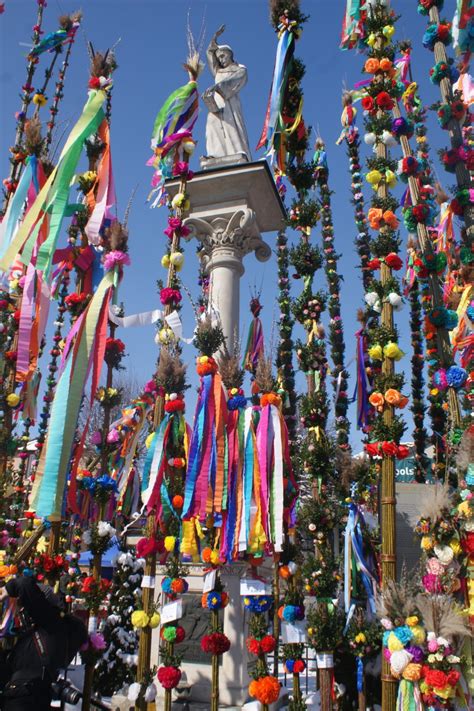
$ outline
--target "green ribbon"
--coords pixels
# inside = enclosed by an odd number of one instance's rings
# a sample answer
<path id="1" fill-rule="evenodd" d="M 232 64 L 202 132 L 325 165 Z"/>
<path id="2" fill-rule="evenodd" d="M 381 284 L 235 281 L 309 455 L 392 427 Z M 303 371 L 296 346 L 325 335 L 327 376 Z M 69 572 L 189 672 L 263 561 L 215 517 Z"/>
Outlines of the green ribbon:
<path id="1" fill-rule="evenodd" d="M 51 265 L 52 255 L 55 249 L 62 221 L 68 210 L 68 200 L 70 185 L 86 138 L 96 131 L 105 116 L 102 107 L 107 93 L 100 91 L 91 91 L 81 116 L 72 130 L 62 151 L 57 166 L 50 175 L 27 214 L 23 223 L 0 261 L 0 268 L 7 271 L 17 255 L 22 249 L 21 261 L 26 265 L 30 263 L 40 229 L 49 213 L 50 220 L 47 238 L 39 249 L 36 266 L 38 270 L 48 273 Z"/>

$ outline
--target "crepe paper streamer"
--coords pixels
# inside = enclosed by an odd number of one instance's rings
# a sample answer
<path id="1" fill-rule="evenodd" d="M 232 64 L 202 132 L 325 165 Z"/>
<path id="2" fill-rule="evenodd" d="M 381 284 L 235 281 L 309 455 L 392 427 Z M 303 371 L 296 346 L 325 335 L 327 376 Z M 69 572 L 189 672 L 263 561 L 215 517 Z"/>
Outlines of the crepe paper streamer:
<path id="1" fill-rule="evenodd" d="M 262 407 L 256 431 L 256 436 L 260 481 L 259 493 L 254 491 L 255 499 L 259 495 L 262 518 L 262 524 L 268 543 L 273 547 L 273 551 L 281 552 L 283 543 L 283 522 L 289 523 L 289 514 L 291 507 L 285 512 L 284 507 L 284 487 L 283 478 L 287 477 L 293 489 L 293 506 L 296 499 L 297 490 L 289 454 L 288 433 L 282 414 L 275 405 L 268 404 Z"/>
<path id="2" fill-rule="evenodd" d="M 465 65 L 467 66 L 470 55 L 474 50 L 474 8 L 470 6 L 470 0 L 457 0 L 457 3 L 452 25 L 453 46 L 457 54 L 466 54 Z"/>
<path id="3" fill-rule="evenodd" d="M 21 391 L 21 397 L 22 405 L 21 416 L 23 420 L 29 420 L 33 422 L 36 420 L 37 412 L 37 401 L 40 383 L 41 383 L 41 372 L 37 369 L 28 381 L 24 382 Z"/>
<path id="4" fill-rule="evenodd" d="M 225 495 L 228 479 L 228 447 L 225 423 L 227 416 L 227 408 L 220 373 L 201 376 L 201 384 L 196 409 L 188 459 L 185 486 L 185 492 L 182 516 L 184 521 L 194 518 L 204 521 L 209 514 L 221 514 L 225 507 Z"/>
<path id="5" fill-rule="evenodd" d="M 146 163 L 155 167 L 155 171 L 152 181 L 152 190 L 147 200 L 151 200 L 152 195 L 157 195 L 151 207 L 156 207 L 162 197 L 164 180 L 173 176 L 173 164 L 178 158 L 179 149 L 181 142 L 187 139 L 192 140 L 191 132 L 197 119 L 199 110 L 199 99 L 196 80 L 190 80 L 187 84 L 178 88 L 168 97 L 156 116 L 152 134 L 151 146 L 154 151 L 154 156 Z"/>
<path id="6" fill-rule="evenodd" d="M 368 424 L 369 408 L 368 391 L 370 386 L 366 370 L 365 353 L 366 346 L 364 332 L 361 330 L 356 333 L 357 347 L 356 357 L 357 369 L 357 377 L 356 390 L 355 394 L 357 398 L 357 426 L 359 430 Z"/>
<path id="7" fill-rule="evenodd" d="M 469 284 L 464 290 L 457 309 L 458 323 L 455 329 L 450 332 L 450 337 L 453 348 L 453 355 L 460 353 L 460 364 L 462 368 L 467 368 L 474 353 L 474 325 L 467 311 L 474 295 L 474 287 Z"/>
<path id="8" fill-rule="evenodd" d="M 255 316 L 250 324 L 246 347 L 243 357 L 242 366 L 243 368 L 251 373 L 255 373 L 260 358 L 264 357 L 264 344 L 263 327 L 259 317 Z"/>
<path id="9" fill-rule="evenodd" d="M 367 554 L 364 549 L 363 530 L 365 523 L 362 512 L 357 505 L 350 503 L 349 508 L 349 513 L 345 531 L 344 581 L 344 594 L 345 612 L 349 612 L 357 586 L 357 581 L 356 577 L 358 572 L 366 593 L 368 603 L 372 613 L 375 614 L 375 597 L 378 583 L 374 561 L 367 558 Z"/>
<path id="10" fill-rule="evenodd" d="M 50 306 L 50 289 L 43 279 L 41 274 L 35 271 L 34 267 L 31 263 L 27 269 L 20 312 L 16 368 L 16 382 L 24 382 L 31 378 L 36 369 L 39 355 L 40 346 L 45 332 Z"/>
<path id="11" fill-rule="evenodd" d="M 34 203 L 26 215 L 24 221 L 0 259 L 0 269 L 7 270 L 17 254 L 21 251 L 21 260 L 25 265 L 31 261 L 40 229 L 49 214 L 50 216 L 48 237 L 40 247 L 37 255 L 36 268 L 41 271 L 49 271 L 63 217 L 67 210 L 67 203 L 71 181 L 80 156 L 84 141 L 90 134 L 94 133 L 104 116 L 102 107 L 107 93 L 100 91 L 89 91 L 89 96 L 81 117 L 73 128 L 63 149 L 57 165 L 41 189 Z"/>
<path id="12" fill-rule="evenodd" d="M 474 103 L 474 84 L 471 74 L 467 73 L 461 73 L 457 81 L 453 85 L 453 91 L 461 91 L 464 103 L 470 106 Z"/>
<path id="13" fill-rule="evenodd" d="M 413 682 L 402 678 L 399 683 L 396 707 L 396 711 L 421 711 L 425 708 L 422 700 L 418 682 Z"/>
<path id="14" fill-rule="evenodd" d="M 68 469 L 81 402 L 88 374 L 92 370 L 92 387 L 96 389 L 103 361 L 109 302 L 112 295 L 114 276 L 113 272 L 107 272 L 87 308 L 73 348 L 70 352 L 66 365 L 58 381 L 51 411 L 48 436 L 40 458 L 31 497 L 31 504 L 39 517 L 60 516 L 63 512 L 63 504 Z M 105 332 L 98 330 L 105 324 Z"/>
<path id="15" fill-rule="evenodd" d="M 295 38 L 294 33 L 285 28 L 279 37 L 274 68 L 273 77 L 264 124 L 261 135 L 256 148 L 258 150 L 264 146 L 268 151 L 274 145 L 274 138 L 284 127 L 282 121 L 282 109 L 293 59 L 295 44 Z"/>
<path id="16" fill-rule="evenodd" d="M 122 409 L 122 417 L 110 425 L 109 432 L 116 430 L 120 433 L 120 445 L 111 456 L 109 463 L 109 467 L 110 475 L 116 480 L 119 493 L 119 501 L 124 496 L 128 483 L 141 433 L 147 422 L 147 415 L 154 406 L 154 397 L 146 397 L 139 398 L 130 405 Z"/>
<path id="17" fill-rule="evenodd" d="M 108 120 L 104 120 L 99 128 L 99 136 L 105 146 L 98 165 L 97 172 L 97 182 L 86 197 L 87 204 L 91 213 L 89 219 L 85 228 L 85 232 L 91 244 L 95 245 L 99 244 L 100 236 L 99 232 L 103 224 L 104 219 L 112 217 L 110 210 L 116 202 L 115 188 L 112 170 L 112 164 L 110 144 L 110 133 Z"/>
<path id="18" fill-rule="evenodd" d="M 360 49 L 364 49 L 364 39 L 366 36 L 366 28 L 365 26 L 366 14 L 362 9 L 365 5 L 364 0 L 347 0 L 345 13 L 342 26 L 340 48 L 341 50 Z"/>
<path id="19" fill-rule="evenodd" d="M 40 40 L 40 42 L 33 47 L 29 55 L 31 57 L 37 57 L 46 52 L 56 49 L 62 45 L 73 42 L 74 38 L 80 23 L 76 21 L 68 32 L 64 29 L 59 29 L 56 31 L 48 34 Z"/>
<path id="20" fill-rule="evenodd" d="M 22 174 L 17 188 L 8 206 L 7 211 L 0 225 L 0 259 L 3 257 L 13 238 L 21 220 L 25 202 L 27 198 L 34 175 L 36 174 L 38 162 L 36 156 L 31 156 L 27 158 L 25 169 Z"/>

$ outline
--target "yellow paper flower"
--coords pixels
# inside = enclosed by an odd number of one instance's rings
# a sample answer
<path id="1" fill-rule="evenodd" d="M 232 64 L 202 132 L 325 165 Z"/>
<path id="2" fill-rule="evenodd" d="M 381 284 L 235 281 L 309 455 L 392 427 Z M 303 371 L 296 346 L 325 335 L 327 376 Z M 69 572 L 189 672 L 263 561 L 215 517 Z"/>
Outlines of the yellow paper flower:
<path id="1" fill-rule="evenodd" d="M 14 393 L 10 393 L 7 397 L 7 403 L 11 408 L 15 407 L 19 404 L 20 400 L 20 396 L 18 394 Z"/>
<path id="2" fill-rule="evenodd" d="M 383 356 L 382 348 L 379 344 L 372 346 L 368 349 L 368 353 L 369 357 L 373 360 L 382 360 Z"/>
<path id="3" fill-rule="evenodd" d="M 180 252 L 173 252 L 170 256 L 170 263 L 174 266 L 177 271 L 180 271 L 184 263 L 184 254 Z"/>
<path id="4" fill-rule="evenodd" d="M 377 40 L 376 35 L 372 33 L 371 33 L 367 39 L 367 42 L 368 46 L 373 47 L 375 44 Z"/>
<path id="5" fill-rule="evenodd" d="M 171 552 L 175 549 L 176 540 L 175 536 L 166 536 L 164 540 L 165 549 L 169 552 Z"/>
<path id="6" fill-rule="evenodd" d="M 220 561 L 219 553 L 217 550 L 213 550 L 210 557 L 211 561 L 212 564 L 217 565 Z"/>
<path id="7" fill-rule="evenodd" d="M 173 197 L 172 202 L 172 206 L 173 208 L 177 208 L 181 207 L 186 198 L 184 193 L 178 193 Z"/>
<path id="8" fill-rule="evenodd" d="M 174 334 L 171 328 L 167 327 L 165 327 L 160 330 L 158 335 L 160 343 L 165 345 L 171 343 L 174 339 Z"/>
<path id="9" fill-rule="evenodd" d="M 361 632 L 356 635 L 355 640 L 356 643 L 360 643 L 364 644 L 367 641 L 366 638 L 365 634 Z"/>
<path id="10" fill-rule="evenodd" d="M 397 182 L 397 178 L 396 174 L 392 171 L 390 170 L 386 170 L 385 175 L 385 183 L 391 188 L 395 187 Z"/>
<path id="11" fill-rule="evenodd" d="M 385 37 L 389 40 L 392 38 L 395 32 L 395 29 L 393 25 L 387 25 L 383 27 L 382 32 Z"/>
<path id="12" fill-rule="evenodd" d="M 419 622 L 419 618 L 415 615 L 414 615 L 406 618 L 406 622 L 407 626 L 411 627 L 415 627 L 418 623 Z"/>
<path id="13" fill-rule="evenodd" d="M 434 546 L 434 539 L 430 536 L 423 536 L 421 539 L 420 545 L 423 550 L 428 551 L 426 550 L 431 550 Z"/>
<path id="14" fill-rule="evenodd" d="M 162 257 L 161 261 L 161 265 L 165 268 L 169 268 L 170 264 L 170 259 L 168 254 L 166 254 Z"/>
<path id="15" fill-rule="evenodd" d="M 139 628 L 143 628 L 147 626 L 150 620 L 149 616 L 142 610 L 137 610 L 132 613 L 131 618 L 131 622 L 134 627 Z"/>
<path id="16" fill-rule="evenodd" d="M 459 513 L 463 516 L 469 517 L 470 515 L 470 506 L 469 501 L 466 500 L 459 504 L 457 508 Z"/>
<path id="17" fill-rule="evenodd" d="M 390 632 L 389 636 L 388 637 L 387 644 L 389 651 L 393 652 L 397 651 L 401 651 L 404 647 L 402 643 L 398 638 L 393 632 Z"/>
<path id="18" fill-rule="evenodd" d="M 381 181 L 382 179 L 382 175 L 380 171 L 376 170 L 373 170 L 368 173 L 367 172 L 366 179 L 367 181 L 370 185 L 374 186 L 378 185 Z"/>
<path id="19" fill-rule="evenodd" d="M 424 629 L 423 627 L 419 625 L 415 625 L 414 627 L 411 627 L 412 637 L 413 641 L 416 645 L 420 645 L 423 644 L 426 638 L 426 634 Z"/>
<path id="20" fill-rule="evenodd" d="M 35 94 L 34 95 L 32 100 L 34 104 L 40 107 L 44 106 L 47 103 L 47 99 L 45 95 L 39 92 Z"/>
<path id="21" fill-rule="evenodd" d="M 160 622 L 160 615 L 158 612 L 154 612 L 149 619 L 149 627 L 153 629 L 157 628 L 159 626 Z"/>
<path id="22" fill-rule="evenodd" d="M 462 549 L 460 544 L 458 540 L 454 539 L 452 539 L 449 543 L 450 548 L 452 549 L 455 556 L 459 555 L 461 553 Z"/>
<path id="23" fill-rule="evenodd" d="M 399 347 L 397 343 L 393 342 L 388 342 L 384 347 L 383 351 L 385 356 L 392 359 L 396 361 L 400 360 L 403 357 L 404 353 Z"/>

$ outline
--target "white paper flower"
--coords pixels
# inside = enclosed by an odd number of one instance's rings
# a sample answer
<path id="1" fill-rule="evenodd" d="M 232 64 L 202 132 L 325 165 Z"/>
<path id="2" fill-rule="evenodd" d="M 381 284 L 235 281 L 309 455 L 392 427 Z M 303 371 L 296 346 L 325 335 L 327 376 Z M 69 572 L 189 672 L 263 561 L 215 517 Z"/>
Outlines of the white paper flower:
<path id="1" fill-rule="evenodd" d="M 373 291 L 371 292 L 367 292 L 364 297 L 365 301 L 367 305 L 373 307 L 373 306 L 379 299 L 377 292 Z"/>
<path id="2" fill-rule="evenodd" d="M 295 575 L 298 569 L 298 565 L 293 561 L 290 561 L 288 564 L 288 568 L 291 574 L 291 575 Z"/>
<path id="3" fill-rule="evenodd" d="M 137 682 L 135 682 L 130 685 L 127 698 L 131 701 L 136 701 L 140 693 L 141 688 L 141 684 Z"/>
<path id="4" fill-rule="evenodd" d="M 399 311 L 402 309 L 403 305 L 403 301 L 401 296 L 395 292 L 391 292 L 387 297 L 389 302 L 392 306 L 395 311 Z"/>
<path id="5" fill-rule="evenodd" d="M 437 546 L 437 544 L 434 548 L 434 552 L 439 561 L 445 566 L 448 566 L 452 561 L 454 557 L 454 553 L 451 547 L 446 545 Z"/>
<path id="6" fill-rule="evenodd" d="M 372 307 L 372 308 L 375 312 L 380 313 L 382 309 L 381 301 L 379 300 L 377 300 Z"/>
<path id="7" fill-rule="evenodd" d="M 439 646 L 443 646 L 446 647 L 450 646 L 450 644 L 448 640 L 440 636 L 441 637 L 437 637 L 437 640 L 436 640 Z"/>
<path id="8" fill-rule="evenodd" d="M 474 518 L 470 518 L 464 525 L 465 531 L 470 532 L 474 532 Z"/>
<path id="9" fill-rule="evenodd" d="M 457 656 L 453 655 L 449 655 L 447 658 L 447 661 L 451 664 L 456 664 L 460 663 L 460 658 Z"/>
<path id="10" fill-rule="evenodd" d="M 115 528 L 112 527 L 110 523 L 103 521 L 99 521 L 97 527 L 97 532 L 99 536 L 100 537 L 105 537 L 109 536 L 110 537 L 114 535 L 116 531 L 115 532 Z"/>
<path id="11" fill-rule="evenodd" d="M 144 695 L 144 700 L 147 702 L 152 702 L 155 700 L 157 693 L 157 688 L 155 684 L 151 683 L 147 688 Z"/>
<path id="12" fill-rule="evenodd" d="M 393 674 L 398 675 L 402 673 L 413 657 L 414 656 L 405 650 L 400 650 L 392 653 L 390 657 L 390 666 Z"/>
<path id="13" fill-rule="evenodd" d="M 393 136 L 388 130 L 384 130 L 381 138 L 382 142 L 387 146 L 393 146 L 397 145 L 397 141 L 396 140 Z"/>
<path id="14" fill-rule="evenodd" d="M 364 141 L 367 145 L 371 146 L 375 144 L 376 138 L 376 137 L 375 133 L 369 132 L 364 135 Z"/>

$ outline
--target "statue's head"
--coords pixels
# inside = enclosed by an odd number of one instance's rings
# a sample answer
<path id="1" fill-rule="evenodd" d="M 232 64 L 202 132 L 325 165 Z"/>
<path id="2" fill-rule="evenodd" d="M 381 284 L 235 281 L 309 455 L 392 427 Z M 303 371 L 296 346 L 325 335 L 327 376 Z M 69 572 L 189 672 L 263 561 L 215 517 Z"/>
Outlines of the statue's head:
<path id="1" fill-rule="evenodd" d="M 231 64 L 234 60 L 233 52 L 230 46 L 226 45 L 220 45 L 215 53 L 216 58 L 221 67 L 225 68 Z"/>

